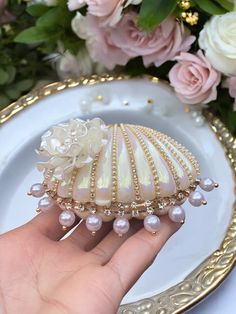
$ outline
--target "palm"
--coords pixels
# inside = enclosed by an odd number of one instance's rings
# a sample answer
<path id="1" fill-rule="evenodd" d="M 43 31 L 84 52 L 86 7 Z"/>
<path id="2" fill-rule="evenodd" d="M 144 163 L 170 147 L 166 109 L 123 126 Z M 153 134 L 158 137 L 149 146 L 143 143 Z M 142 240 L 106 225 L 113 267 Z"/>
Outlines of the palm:
<path id="1" fill-rule="evenodd" d="M 56 313 L 94 313 L 103 314 L 116 312 L 122 298 L 130 287 L 150 264 L 157 253 L 168 238 L 178 227 L 166 219 L 162 219 L 162 227 L 158 237 L 154 237 L 142 229 L 137 231 L 140 227 L 140 223 L 134 223 L 128 235 L 120 238 L 111 231 L 111 224 L 107 224 L 93 237 L 85 228 L 84 223 L 80 224 L 67 239 L 57 241 L 64 235 L 54 220 L 58 215 L 58 209 L 50 213 L 40 215 L 24 226 L 5 234 L 0 237 L 0 303 L 3 308 L 1 313 Z M 142 255 L 140 256 L 140 247 L 142 247 Z"/>

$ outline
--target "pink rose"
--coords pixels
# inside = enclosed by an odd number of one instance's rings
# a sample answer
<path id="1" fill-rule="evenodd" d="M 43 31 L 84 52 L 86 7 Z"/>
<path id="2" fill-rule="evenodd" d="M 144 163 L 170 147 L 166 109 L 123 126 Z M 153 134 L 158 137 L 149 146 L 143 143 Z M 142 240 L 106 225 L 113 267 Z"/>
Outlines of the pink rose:
<path id="1" fill-rule="evenodd" d="M 7 1 L 5 0 L 0 0 L 0 25 L 7 23 L 13 22 L 15 20 L 15 16 L 6 9 Z"/>
<path id="2" fill-rule="evenodd" d="M 95 16 L 99 17 L 101 26 L 114 26 L 120 20 L 125 0 L 69 0 L 68 5 L 68 6 L 70 10 L 74 10 L 80 8 L 82 5 L 87 4 L 88 6 L 88 13 Z"/>
<path id="3" fill-rule="evenodd" d="M 169 17 L 164 21 L 155 29 L 149 33 L 142 31 L 136 26 L 137 14 L 134 12 L 130 12 L 124 16 L 117 26 L 112 30 L 110 35 L 112 42 L 130 57 L 142 56 L 144 64 L 146 67 L 153 63 L 158 67 L 167 61 L 172 59 L 182 51 L 188 51 L 195 38 L 194 36 L 189 36 L 190 32 L 173 18 Z"/>
<path id="4" fill-rule="evenodd" d="M 86 40 L 86 45 L 90 55 L 93 60 L 100 63 L 106 67 L 107 69 L 112 70 L 116 65 L 120 65 L 124 66 L 130 58 L 130 57 L 112 42 L 111 34 L 114 29 L 110 27 L 102 28 L 100 25 L 100 19 L 92 15 L 88 15 L 84 18 L 78 11 L 76 15 L 72 22 L 72 27 L 73 31 L 77 34 L 79 38 Z"/>
<path id="5" fill-rule="evenodd" d="M 216 86 L 220 83 L 221 77 L 220 73 L 213 68 L 207 59 L 206 59 L 201 50 L 199 50 L 196 55 L 188 53 L 181 53 L 179 57 L 174 58 L 179 62 L 173 66 L 169 73 L 170 84 L 174 87 L 175 91 L 182 102 L 190 104 L 205 104 L 216 99 L 217 97 L 217 91 Z"/>
<path id="6" fill-rule="evenodd" d="M 235 99 L 234 104 L 234 109 L 236 112 L 236 76 L 232 77 L 230 77 L 226 79 L 223 85 L 223 87 L 229 88 L 229 93 L 231 97 Z"/>

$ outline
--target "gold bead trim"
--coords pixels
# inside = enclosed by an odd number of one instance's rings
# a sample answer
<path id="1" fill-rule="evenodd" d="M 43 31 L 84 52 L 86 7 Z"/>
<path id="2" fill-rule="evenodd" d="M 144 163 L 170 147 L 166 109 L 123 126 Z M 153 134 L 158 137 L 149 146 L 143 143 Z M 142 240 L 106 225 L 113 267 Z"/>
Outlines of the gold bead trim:
<path id="1" fill-rule="evenodd" d="M 99 158 L 100 154 L 97 154 L 94 159 L 92 163 L 91 169 L 90 180 L 90 201 L 93 203 L 95 201 L 96 193 L 96 174 Z"/>
<path id="2" fill-rule="evenodd" d="M 111 196 L 112 202 L 116 202 L 117 200 L 117 184 L 118 180 L 117 167 L 117 124 L 115 124 L 113 128 L 112 143 L 112 193 L 112 198 Z"/>
<path id="3" fill-rule="evenodd" d="M 187 176 L 190 184 L 194 184 L 194 181 L 193 176 L 189 167 L 181 156 L 178 154 L 176 152 L 169 143 L 170 143 L 178 150 L 177 145 L 179 145 L 175 142 L 170 140 L 172 139 L 167 136 L 161 134 L 161 133 L 154 131 L 154 133 L 158 138 L 168 149 L 177 160 L 181 166 L 185 173 L 187 173 Z M 184 156 L 188 157 L 187 156 L 182 150 L 180 150 L 184 155 Z M 189 158 L 187 158 L 189 161 L 190 162 Z M 191 161 L 192 167 L 193 165 Z"/>
<path id="4" fill-rule="evenodd" d="M 48 184 L 51 179 L 53 175 L 53 170 L 49 169 L 47 169 L 46 174 L 44 178 L 43 184 L 47 189 Z"/>
<path id="5" fill-rule="evenodd" d="M 141 199 L 139 182 L 137 169 L 136 168 L 135 158 L 134 157 L 132 145 L 128 135 L 123 124 L 121 124 L 120 126 L 124 138 L 128 153 L 131 167 L 132 176 L 134 187 L 135 193 L 135 197 L 136 201 L 140 201 Z"/>
<path id="6" fill-rule="evenodd" d="M 168 141 L 170 143 L 185 156 L 188 160 L 190 164 L 191 164 L 197 175 L 198 177 L 200 174 L 200 168 L 199 164 L 195 158 L 192 154 L 192 153 L 179 143 L 178 143 L 174 140 L 168 136 L 164 134 L 161 134 L 161 137 Z M 188 167 L 184 161 L 183 161 L 187 168 L 189 168 Z"/>
<path id="7" fill-rule="evenodd" d="M 145 128 L 137 126 L 134 127 L 140 130 L 140 131 L 144 133 L 144 134 L 157 150 L 161 155 L 170 170 L 172 176 L 174 180 L 176 186 L 176 190 L 179 191 L 180 191 L 180 183 L 178 175 L 174 166 L 169 157 L 160 145 L 154 139 L 149 133 L 151 130 L 151 132 L 154 136 L 156 134 L 150 129 Z"/>
<path id="8" fill-rule="evenodd" d="M 149 150 L 145 142 L 139 132 L 137 132 L 137 129 L 132 125 L 126 125 L 126 126 L 132 133 L 137 139 L 140 144 L 145 155 L 150 169 L 152 173 L 155 191 L 155 195 L 159 197 L 160 195 L 159 177 L 158 174 L 155 164 L 154 159 L 153 159 Z"/>
<path id="9" fill-rule="evenodd" d="M 73 188 L 76 178 L 78 171 L 77 167 L 76 169 L 73 170 L 71 178 L 68 189 L 68 197 L 71 198 L 73 197 Z"/>
<path id="10" fill-rule="evenodd" d="M 51 189 L 54 195 L 57 195 L 58 186 L 59 184 L 59 180 L 55 180 L 54 184 L 53 185 L 52 189 Z"/>

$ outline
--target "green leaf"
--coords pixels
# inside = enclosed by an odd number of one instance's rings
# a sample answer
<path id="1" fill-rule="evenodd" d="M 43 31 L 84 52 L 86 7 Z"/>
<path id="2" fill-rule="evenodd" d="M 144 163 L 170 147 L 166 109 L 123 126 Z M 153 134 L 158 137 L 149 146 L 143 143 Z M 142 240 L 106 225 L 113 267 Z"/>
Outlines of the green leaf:
<path id="1" fill-rule="evenodd" d="M 150 31 L 155 27 L 159 25 L 165 18 L 172 14 L 175 9 L 177 6 L 177 1 L 175 0 L 143 0 L 142 3 L 137 23 L 137 25 L 141 28 L 146 31 Z"/>
<path id="2" fill-rule="evenodd" d="M 5 90 L 5 94 L 12 100 L 14 100 L 18 98 L 19 98 L 19 97 L 21 94 L 21 92 L 13 87 L 12 88 L 8 88 Z"/>
<path id="3" fill-rule="evenodd" d="M 16 69 L 15 67 L 11 65 L 7 65 L 6 68 L 6 72 L 8 73 L 9 79 L 8 77 L 8 81 L 7 83 L 9 84 L 13 82 L 15 78 L 16 73 Z"/>
<path id="4" fill-rule="evenodd" d="M 37 20 L 36 25 L 40 27 L 47 28 L 54 27 L 59 23 L 60 19 L 61 8 L 59 7 L 56 7 L 52 8 L 44 14 Z"/>
<path id="5" fill-rule="evenodd" d="M 33 85 L 34 84 L 34 80 L 32 79 L 25 79 L 23 80 L 22 80 L 15 84 L 15 88 L 19 91 L 21 92 L 28 91 Z"/>
<path id="6" fill-rule="evenodd" d="M 0 94 L 0 110 L 4 108 L 5 106 L 9 104 L 10 100 L 5 94 L 1 93 Z"/>
<path id="7" fill-rule="evenodd" d="M 195 0 L 195 3 L 204 11 L 210 14 L 211 15 L 219 15 L 223 14 L 227 12 L 224 8 L 217 3 L 216 3 L 211 0 Z"/>
<path id="8" fill-rule="evenodd" d="M 42 4 L 33 4 L 35 5 L 31 5 L 26 8 L 26 11 L 31 15 L 35 17 L 39 17 L 45 13 L 51 8 L 47 6 Z"/>
<path id="9" fill-rule="evenodd" d="M 215 0 L 219 5 L 228 11 L 233 11 L 234 9 L 234 3 L 227 0 Z"/>
<path id="10" fill-rule="evenodd" d="M 36 43 L 40 43 L 48 40 L 50 35 L 44 28 L 36 27 L 31 27 L 23 31 L 15 37 L 14 41 L 20 43 L 31 44 Z"/>
<path id="11" fill-rule="evenodd" d="M 3 85 L 7 83 L 9 79 L 9 75 L 8 74 L 4 69 L 0 68 L 0 85 Z"/>

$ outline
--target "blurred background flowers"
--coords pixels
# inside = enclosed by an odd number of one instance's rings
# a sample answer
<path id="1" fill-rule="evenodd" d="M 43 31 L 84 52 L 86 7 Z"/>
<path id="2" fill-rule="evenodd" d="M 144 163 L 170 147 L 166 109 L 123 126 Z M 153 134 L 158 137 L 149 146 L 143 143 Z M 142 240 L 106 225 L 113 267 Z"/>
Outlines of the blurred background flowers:
<path id="1" fill-rule="evenodd" d="M 0 110 L 30 90 L 41 81 L 45 82 L 69 78 L 78 78 L 85 75 L 108 73 L 124 73 L 133 76 L 150 74 L 168 81 L 182 102 L 193 107 L 198 111 L 207 109 L 218 115 L 231 131 L 236 135 L 236 5 L 234 0 L 80 0 L 34 0 L 25 2 L 21 0 L 0 0 Z"/>

